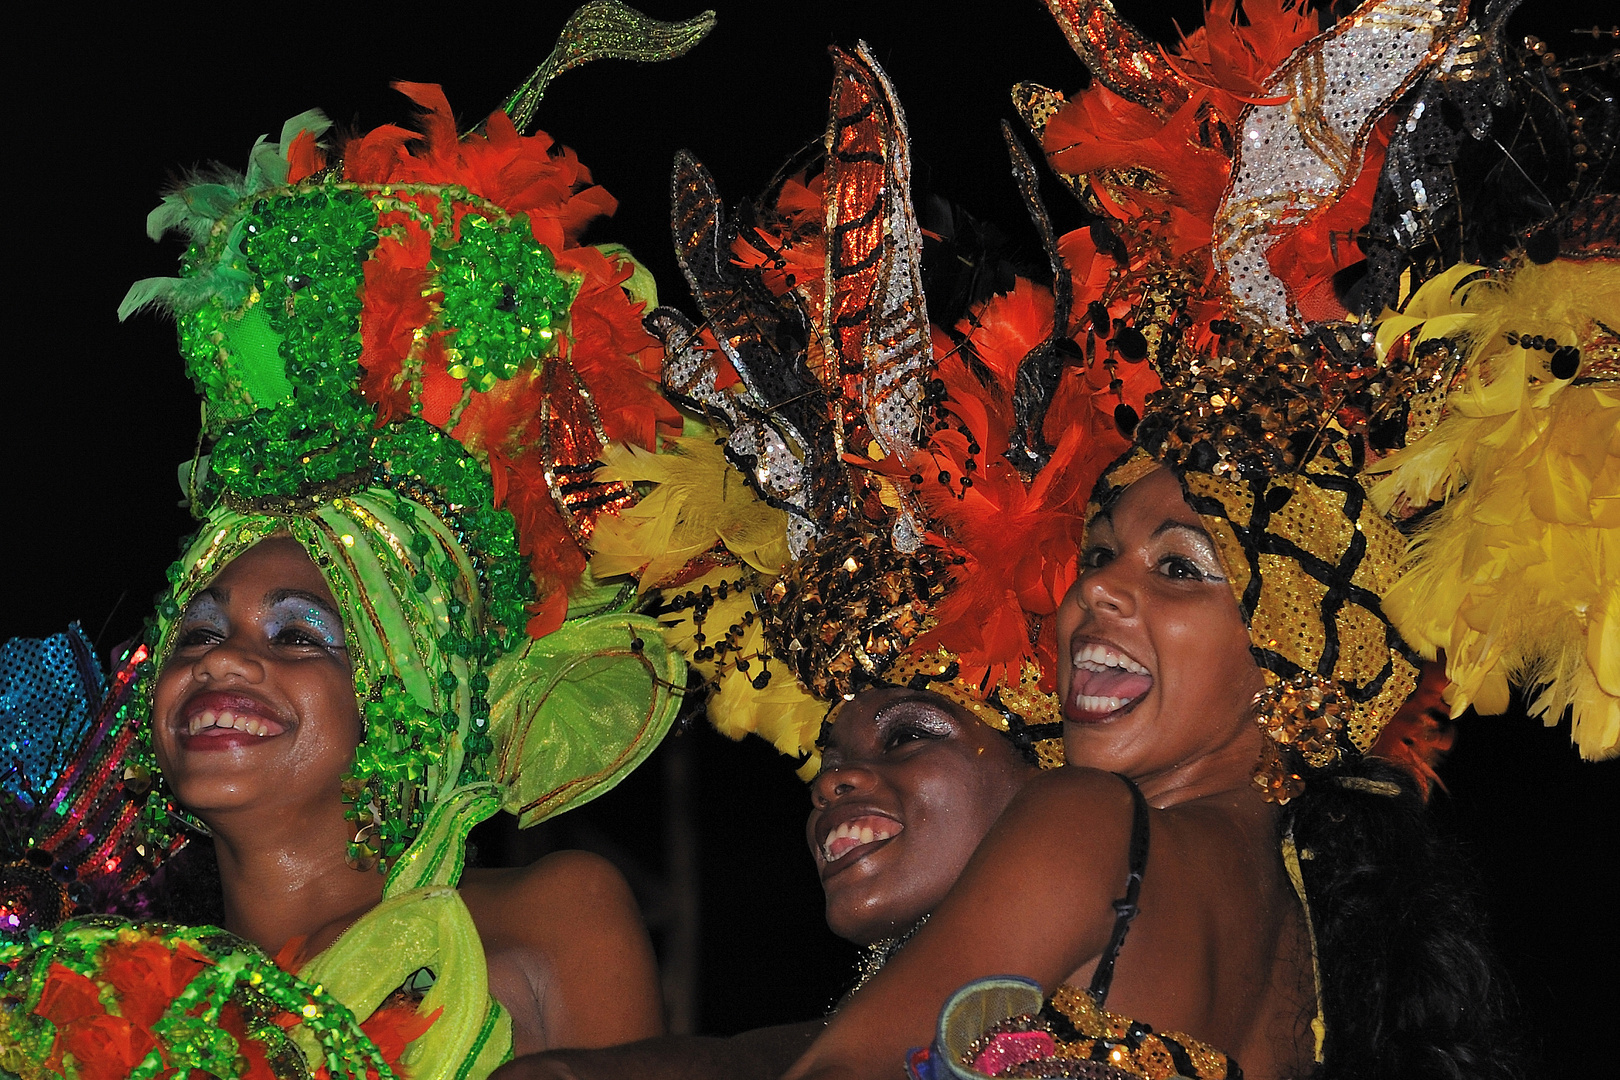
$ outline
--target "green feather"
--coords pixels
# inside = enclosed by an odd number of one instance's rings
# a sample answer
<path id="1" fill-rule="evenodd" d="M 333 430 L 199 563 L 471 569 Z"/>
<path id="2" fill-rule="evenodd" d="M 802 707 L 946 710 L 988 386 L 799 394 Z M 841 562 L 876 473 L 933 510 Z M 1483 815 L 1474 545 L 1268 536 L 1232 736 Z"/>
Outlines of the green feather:
<path id="1" fill-rule="evenodd" d="M 281 132 L 279 145 L 284 156 L 296 137 L 304 131 L 310 131 L 317 139 L 332 127 L 333 123 L 321 109 L 309 109 L 289 119 L 285 123 Z"/>
<path id="2" fill-rule="evenodd" d="M 123 322 L 131 315 L 150 305 L 167 307 L 169 298 L 181 280 L 177 278 L 154 277 L 140 280 L 132 284 L 118 308 L 118 319 Z"/>

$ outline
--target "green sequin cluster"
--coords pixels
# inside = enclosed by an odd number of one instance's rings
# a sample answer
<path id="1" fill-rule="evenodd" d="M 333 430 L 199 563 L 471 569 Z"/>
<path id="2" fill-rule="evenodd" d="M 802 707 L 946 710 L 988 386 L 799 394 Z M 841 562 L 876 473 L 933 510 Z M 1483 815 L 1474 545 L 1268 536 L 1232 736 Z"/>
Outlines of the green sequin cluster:
<path id="1" fill-rule="evenodd" d="M 318 986 L 312 986 L 279 968 L 254 945 L 214 928 L 184 928 L 163 924 L 131 925 L 119 919 L 95 917 L 70 921 L 54 931 L 36 932 L 29 942 L 0 947 L 0 1067 L 22 1077 L 54 1075 L 46 1066 L 58 1044 L 59 1028 L 36 1012 L 49 982 L 64 969 L 96 982 L 109 1016 L 115 1016 L 120 991 L 108 981 L 103 966 L 109 947 L 156 944 L 170 954 L 189 948 L 208 961 L 147 1030 L 157 1044 L 127 1074 L 130 1080 L 152 1080 L 193 1070 L 225 1080 L 235 1080 L 246 1072 L 248 1063 L 236 1038 L 221 1026 L 221 1014 L 229 1002 L 240 1008 L 248 1037 L 261 1044 L 272 1072 L 281 1077 L 309 1076 L 310 1065 L 324 1065 L 335 1080 L 364 1080 L 369 1074 L 384 1080 L 396 1075 L 374 1043 L 361 1030 L 353 1012 Z M 306 1063 L 304 1055 L 277 1019 L 295 1017 L 313 1038 L 324 1060 Z M 109 1061 L 94 1072 L 105 1076 Z M 78 1062 L 81 1072 L 94 1063 Z"/>
<path id="2" fill-rule="evenodd" d="M 250 419 L 257 410 L 291 404 L 301 426 L 313 433 L 352 426 L 368 410 L 354 392 L 359 377 L 361 294 L 365 262 L 377 243 L 377 210 L 364 192 L 327 184 L 295 188 L 284 196 L 255 198 L 246 212 L 191 249 L 182 265 L 185 274 L 211 263 L 217 279 L 223 268 L 247 274 L 248 288 L 239 301 L 224 293 L 179 318 L 182 351 L 189 371 L 208 403 L 210 435 L 218 435 L 215 423 Z M 267 453 L 261 469 L 270 473 L 297 462 L 297 454 Z"/>
<path id="3" fill-rule="evenodd" d="M 513 218 L 511 227 L 501 228 L 481 214 L 468 213 L 460 220 L 460 244 L 443 258 L 437 284 L 443 290 L 445 307 L 458 312 L 457 327 L 447 354 L 449 375 L 466 380 L 473 389 L 482 393 L 534 363 L 551 348 L 556 332 L 552 326 L 567 310 L 573 299 L 572 283 L 551 273 L 555 263 L 550 252 L 535 241 L 524 217 Z"/>

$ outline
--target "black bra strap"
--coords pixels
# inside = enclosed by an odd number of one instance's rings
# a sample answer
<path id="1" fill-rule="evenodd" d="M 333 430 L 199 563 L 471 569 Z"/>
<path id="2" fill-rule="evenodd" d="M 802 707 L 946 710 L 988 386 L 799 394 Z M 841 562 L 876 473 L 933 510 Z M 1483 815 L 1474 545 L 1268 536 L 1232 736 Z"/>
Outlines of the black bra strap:
<path id="1" fill-rule="evenodd" d="M 1128 861 L 1129 871 L 1125 896 L 1112 902 L 1116 917 L 1110 941 L 1100 957 L 1089 990 L 1099 1009 L 1103 1006 L 1110 988 L 1116 962 L 1130 925 L 1138 913 L 1138 900 L 1149 849 L 1149 828 L 1148 807 L 1138 787 L 1127 777 L 1116 774 L 1129 788 L 1133 801 L 1133 819 Z"/>

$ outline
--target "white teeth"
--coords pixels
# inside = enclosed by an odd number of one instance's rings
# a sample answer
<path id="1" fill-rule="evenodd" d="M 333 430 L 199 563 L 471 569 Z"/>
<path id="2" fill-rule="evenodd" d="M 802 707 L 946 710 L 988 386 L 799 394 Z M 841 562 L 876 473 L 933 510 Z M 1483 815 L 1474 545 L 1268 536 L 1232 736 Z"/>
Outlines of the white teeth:
<path id="1" fill-rule="evenodd" d="M 831 831 L 822 844 L 823 860 L 829 863 L 836 861 L 857 848 L 881 840 L 886 840 L 898 834 L 899 828 L 880 824 L 875 828 L 868 824 L 856 826 L 851 823 L 843 823 Z M 841 839 L 851 839 L 856 842 L 846 846 L 835 854 L 833 850 L 834 842 Z M 862 819 L 868 821 L 880 820 L 875 818 Z"/>
<path id="2" fill-rule="evenodd" d="M 270 733 L 270 729 L 264 722 L 250 715 L 238 715 L 228 710 L 216 713 L 211 710 L 206 710 L 190 718 L 188 729 L 190 735 L 195 735 L 208 728 L 219 728 L 239 730 L 257 737 L 267 737 Z"/>
<path id="3" fill-rule="evenodd" d="M 1122 670 L 1139 675 L 1149 675 L 1147 669 L 1127 656 L 1108 646 L 1097 643 L 1085 643 L 1075 650 L 1072 657 L 1073 667 L 1091 671 L 1100 671 L 1112 669 Z"/>
<path id="4" fill-rule="evenodd" d="M 1110 713 L 1120 709 L 1132 699 L 1107 696 L 1092 696 L 1082 695 L 1076 699 L 1079 707 L 1082 711 L 1090 713 Z"/>

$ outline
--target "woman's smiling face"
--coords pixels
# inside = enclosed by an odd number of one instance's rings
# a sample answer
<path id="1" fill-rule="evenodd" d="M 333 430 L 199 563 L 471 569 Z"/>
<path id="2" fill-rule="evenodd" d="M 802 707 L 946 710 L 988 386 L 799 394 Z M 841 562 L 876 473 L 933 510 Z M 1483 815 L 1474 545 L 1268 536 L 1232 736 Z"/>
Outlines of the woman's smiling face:
<path id="1" fill-rule="evenodd" d="M 1035 769 L 1007 739 L 938 695 L 898 688 L 867 690 L 842 707 L 823 750 L 822 769 L 811 785 L 812 805 L 806 835 L 825 891 L 827 924 L 838 935 L 861 945 L 905 931 L 942 900 L 997 817 Z"/>
<path id="2" fill-rule="evenodd" d="M 1123 773 L 1139 781 L 1172 772 L 1211 754 L 1230 752 L 1234 761 L 1259 751 L 1259 734 L 1252 720 L 1252 700 L 1265 681 L 1249 650 L 1249 638 L 1217 552 L 1198 515 L 1187 505 L 1176 476 L 1161 468 L 1130 486 L 1116 504 L 1089 523 L 1080 577 L 1058 612 L 1059 655 L 1067 659 L 1057 674 L 1065 721 L 1065 749 L 1069 763 Z"/>
<path id="3" fill-rule="evenodd" d="M 182 806 L 206 819 L 214 811 L 289 809 L 301 803 L 326 804 L 341 798 L 341 778 L 351 764 L 362 732 L 342 622 L 327 584 L 304 550 L 289 536 L 263 540 L 233 561 L 187 606 L 174 633 L 174 648 L 158 676 L 154 694 L 153 731 L 159 766 Z"/>

